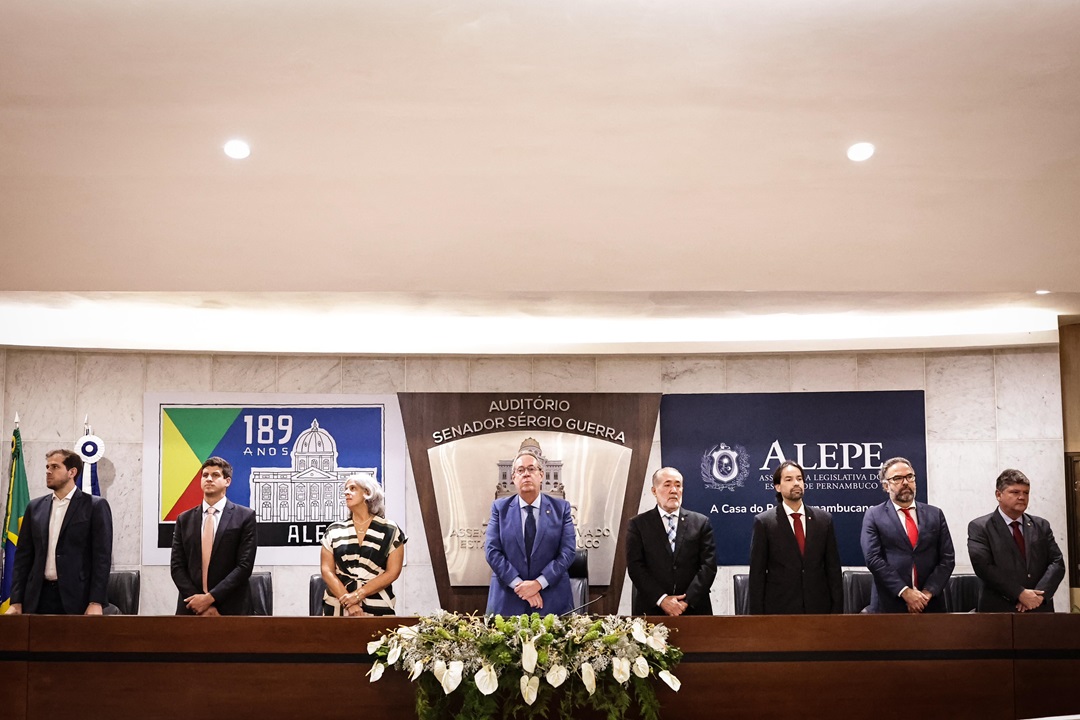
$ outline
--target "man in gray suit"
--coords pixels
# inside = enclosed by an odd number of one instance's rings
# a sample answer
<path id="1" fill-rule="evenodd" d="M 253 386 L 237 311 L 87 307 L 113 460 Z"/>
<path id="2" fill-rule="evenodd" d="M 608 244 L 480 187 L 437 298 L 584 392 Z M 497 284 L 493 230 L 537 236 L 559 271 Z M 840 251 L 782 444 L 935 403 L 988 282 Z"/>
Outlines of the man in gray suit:
<path id="1" fill-rule="evenodd" d="M 1049 524 L 1045 519 L 1027 514 L 1030 486 L 1028 478 L 1018 469 L 1005 469 L 996 480 L 997 510 L 970 522 L 968 529 L 968 551 L 975 573 L 985 584 L 977 605 L 978 612 L 1053 612 L 1053 595 L 1065 575 L 1064 561 Z"/>

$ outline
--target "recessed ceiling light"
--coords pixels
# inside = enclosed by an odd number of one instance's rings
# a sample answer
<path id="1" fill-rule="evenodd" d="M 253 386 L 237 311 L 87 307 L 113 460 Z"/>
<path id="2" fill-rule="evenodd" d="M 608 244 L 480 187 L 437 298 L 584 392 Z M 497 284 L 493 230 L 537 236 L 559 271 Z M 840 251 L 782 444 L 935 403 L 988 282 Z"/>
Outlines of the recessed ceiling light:
<path id="1" fill-rule="evenodd" d="M 874 145 L 868 142 L 859 142 L 849 147 L 847 151 L 847 155 L 849 159 L 855 162 L 861 162 L 867 160 L 874 154 L 875 150 Z"/>
<path id="2" fill-rule="evenodd" d="M 1051 291 L 1047 290 L 1040 289 L 1035 291 L 1035 294 L 1040 295 L 1046 295 L 1051 293 Z"/>
<path id="3" fill-rule="evenodd" d="M 234 139 L 226 142 L 223 148 L 226 155 L 234 159 L 245 159 L 251 154 L 250 146 L 244 140 Z"/>

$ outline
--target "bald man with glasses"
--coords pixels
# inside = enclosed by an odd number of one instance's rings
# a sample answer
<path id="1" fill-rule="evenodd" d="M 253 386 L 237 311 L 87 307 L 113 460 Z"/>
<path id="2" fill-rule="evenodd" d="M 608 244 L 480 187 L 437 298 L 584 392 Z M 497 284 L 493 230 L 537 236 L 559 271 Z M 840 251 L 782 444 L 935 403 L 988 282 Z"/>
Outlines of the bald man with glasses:
<path id="1" fill-rule="evenodd" d="M 568 570 L 575 557 L 576 540 L 570 505 L 566 500 L 541 493 L 544 474 L 542 459 L 530 453 L 520 453 L 514 461 L 512 468 L 513 481 L 518 491 L 516 495 L 498 499 L 493 504 L 485 540 L 485 554 L 492 571 L 486 612 L 490 614 L 513 615 L 537 612 L 543 615 L 567 613 L 573 608 Z"/>
<path id="2" fill-rule="evenodd" d="M 944 515 L 939 508 L 915 501 L 916 477 L 910 462 L 901 456 L 886 460 L 878 473 L 882 487 L 889 497 L 887 501 L 866 511 L 862 525 L 861 544 L 866 564 L 874 579 L 868 613 L 902 613 L 947 612 L 943 592 L 955 566 L 954 547 Z"/>

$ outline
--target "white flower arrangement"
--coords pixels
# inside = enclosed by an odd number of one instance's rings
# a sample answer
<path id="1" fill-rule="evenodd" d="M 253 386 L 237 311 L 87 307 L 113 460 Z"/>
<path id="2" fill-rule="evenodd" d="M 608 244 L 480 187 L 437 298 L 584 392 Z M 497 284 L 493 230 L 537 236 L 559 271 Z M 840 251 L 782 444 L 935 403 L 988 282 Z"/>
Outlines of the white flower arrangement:
<path id="1" fill-rule="evenodd" d="M 462 615 L 440 611 L 368 643 L 368 653 L 376 657 L 368 676 L 373 683 L 379 680 L 388 666 L 407 673 L 410 681 L 417 682 L 417 714 L 423 720 L 445 717 L 485 718 L 506 717 L 524 708 L 526 719 L 547 716 L 548 703 L 557 704 L 560 716 L 572 716 L 575 708 L 586 706 L 607 713 L 609 717 L 624 717 L 634 695 L 642 719 L 658 718 L 659 706 L 650 677 L 655 676 L 676 692 L 682 684 L 672 673 L 683 653 L 668 642 L 669 628 L 637 618 L 613 616 L 599 618 L 581 615 L 567 617 L 527 615 L 513 617 Z"/>

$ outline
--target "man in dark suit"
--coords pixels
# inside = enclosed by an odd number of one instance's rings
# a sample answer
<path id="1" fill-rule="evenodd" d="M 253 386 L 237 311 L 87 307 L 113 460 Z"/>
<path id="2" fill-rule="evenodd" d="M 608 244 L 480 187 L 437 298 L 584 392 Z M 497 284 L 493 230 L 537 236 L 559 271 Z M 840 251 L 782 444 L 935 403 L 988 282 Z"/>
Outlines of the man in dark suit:
<path id="1" fill-rule="evenodd" d="M 804 475 L 802 467 L 793 461 L 786 461 L 778 466 L 773 475 L 779 506 L 756 515 L 751 542 L 749 580 L 749 614 L 826 614 L 843 612 L 841 564 L 831 514 L 821 509 L 804 505 Z"/>
<path id="2" fill-rule="evenodd" d="M 683 479 L 678 470 L 666 466 L 653 473 L 651 491 L 657 502 L 657 506 L 632 518 L 629 523 L 626 542 L 628 571 L 636 592 L 632 604 L 632 614 L 712 615 L 710 590 L 717 571 L 715 543 L 709 519 L 702 514 L 682 509 Z"/>
<path id="3" fill-rule="evenodd" d="M 567 613 L 573 608 L 568 570 L 575 557 L 576 539 L 570 505 L 566 500 L 541 493 L 544 472 L 541 458 L 530 453 L 519 453 L 512 466 L 513 481 L 518 494 L 494 500 L 485 538 L 486 559 L 492 570 L 486 613 L 490 614 L 517 615 L 536 611 L 543 615 Z"/>
<path id="4" fill-rule="evenodd" d="M 14 560 L 11 602 L 7 613 L 72 614 L 100 615 L 107 602 L 108 577 L 111 569 L 113 536 L 111 510 L 106 500 L 83 492 L 76 483 L 83 470 L 83 459 L 74 452 L 62 449 L 50 451 L 46 457 L 46 485 L 53 493 L 32 500 L 26 509 Z"/>
<path id="5" fill-rule="evenodd" d="M 885 613 L 947 612 L 942 592 L 955 566 L 954 548 L 944 515 L 938 507 L 915 502 L 915 473 L 909 461 L 898 457 L 887 460 L 879 470 L 879 479 L 890 500 L 866 510 L 862 526 L 861 544 L 866 564 L 874 579 L 868 612 Z"/>
<path id="6" fill-rule="evenodd" d="M 968 551 L 975 574 L 985 583 L 976 608 L 980 612 L 1053 612 L 1053 596 L 1065 574 L 1063 557 L 1049 524 L 1045 519 L 1027 514 L 1030 486 L 1028 478 L 1018 469 L 1005 469 L 996 480 L 997 510 L 970 522 L 968 528 Z"/>
<path id="7" fill-rule="evenodd" d="M 171 556 L 171 575 L 179 591 L 177 614 L 208 616 L 251 614 L 251 601 L 249 582 L 256 556 L 256 518 L 252 509 L 234 504 L 224 496 L 232 478 L 232 466 L 221 457 L 211 457 L 203 463 L 201 477 L 204 499 L 200 505 L 180 514 L 175 525 Z"/>

